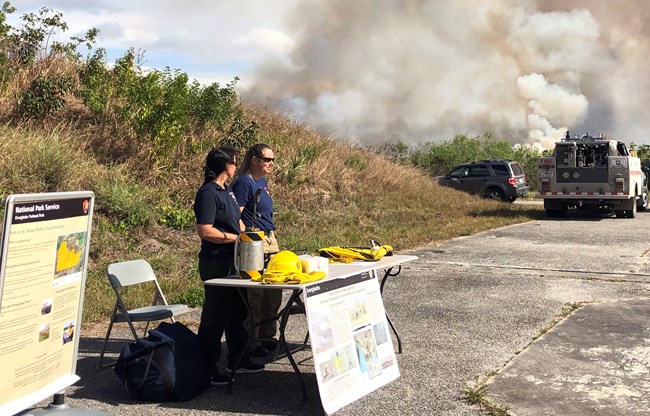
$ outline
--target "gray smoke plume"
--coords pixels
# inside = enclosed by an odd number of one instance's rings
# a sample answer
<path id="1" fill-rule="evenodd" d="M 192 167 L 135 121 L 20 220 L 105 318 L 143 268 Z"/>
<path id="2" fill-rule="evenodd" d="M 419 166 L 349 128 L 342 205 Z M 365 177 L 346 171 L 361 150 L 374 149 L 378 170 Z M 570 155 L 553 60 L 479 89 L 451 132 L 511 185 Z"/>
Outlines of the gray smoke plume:
<path id="1" fill-rule="evenodd" d="M 260 67 L 244 96 L 264 103 L 327 134 L 355 139 L 362 144 L 375 144 L 399 139 L 410 144 L 450 138 L 457 134 L 476 135 L 491 132 L 514 143 L 536 143 L 546 147 L 565 132 L 599 134 L 643 144 L 650 122 L 644 116 L 649 96 L 648 40 L 650 5 L 642 0 L 543 1 L 509 0 L 311 0 L 300 4 L 286 20 L 287 33 L 296 44 L 288 60 L 268 62 Z"/>

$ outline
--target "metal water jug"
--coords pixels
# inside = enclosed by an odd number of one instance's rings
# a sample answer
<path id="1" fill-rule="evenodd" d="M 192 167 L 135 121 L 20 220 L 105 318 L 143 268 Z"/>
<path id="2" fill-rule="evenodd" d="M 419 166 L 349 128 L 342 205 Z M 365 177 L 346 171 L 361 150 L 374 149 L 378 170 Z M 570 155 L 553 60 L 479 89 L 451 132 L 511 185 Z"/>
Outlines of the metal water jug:
<path id="1" fill-rule="evenodd" d="M 236 270 L 242 279 L 252 279 L 259 280 L 263 274 L 264 264 L 264 231 L 246 231 L 241 233 L 235 243 L 234 260 Z"/>
<path id="2" fill-rule="evenodd" d="M 246 228 L 246 230 L 240 234 L 235 243 L 234 259 L 235 269 L 242 279 L 250 279 L 261 280 L 261 276 L 264 271 L 264 232 L 255 228 L 255 222 L 257 219 L 257 206 L 259 202 L 262 190 L 261 188 L 256 191 L 254 198 L 253 213 L 253 222 L 250 228 Z"/>

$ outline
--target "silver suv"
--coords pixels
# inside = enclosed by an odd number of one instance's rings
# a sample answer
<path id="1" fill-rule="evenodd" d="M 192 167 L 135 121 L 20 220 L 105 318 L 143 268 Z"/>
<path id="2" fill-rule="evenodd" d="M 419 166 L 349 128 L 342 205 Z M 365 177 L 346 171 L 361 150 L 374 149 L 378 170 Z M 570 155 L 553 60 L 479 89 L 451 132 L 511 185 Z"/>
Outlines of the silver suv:
<path id="1" fill-rule="evenodd" d="M 524 171 L 518 162 L 510 160 L 484 160 L 460 165 L 454 168 L 445 176 L 438 178 L 439 184 L 467 192 L 480 195 L 486 198 L 503 201 L 514 202 L 518 196 L 527 196 L 529 189 Z"/>

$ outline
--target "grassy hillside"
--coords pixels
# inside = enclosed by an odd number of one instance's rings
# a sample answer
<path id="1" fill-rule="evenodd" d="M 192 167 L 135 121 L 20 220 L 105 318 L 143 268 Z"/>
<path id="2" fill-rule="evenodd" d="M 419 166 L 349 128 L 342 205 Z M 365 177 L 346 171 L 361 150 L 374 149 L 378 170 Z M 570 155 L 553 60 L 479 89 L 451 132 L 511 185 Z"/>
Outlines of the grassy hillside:
<path id="1" fill-rule="evenodd" d="M 269 180 L 277 211 L 278 233 L 283 248 L 309 253 L 327 245 L 367 245 L 371 239 L 393 246 L 398 251 L 537 218 L 541 212 L 535 208 L 489 201 L 440 187 L 425 174 L 413 168 L 396 164 L 379 155 L 333 141 L 310 130 L 262 110 L 248 108 L 247 115 L 259 123 L 258 140 L 270 144 L 276 152 L 276 168 Z M 87 190 L 96 192 L 96 204 L 91 241 L 90 260 L 84 311 L 86 322 L 103 319 L 111 312 L 113 295 L 105 275 L 106 266 L 111 262 L 139 258 L 149 259 L 158 274 L 170 301 L 200 304 L 202 291 L 196 268 L 196 255 L 200 241 L 194 231 L 191 210 L 194 194 L 202 180 L 202 153 L 178 162 L 178 168 L 171 170 L 144 169 L 135 161 L 125 159 L 118 163 L 106 163 L 98 159 L 88 147 L 88 138 L 73 125 L 61 125 L 44 128 L 3 126 L 0 130 L 0 187 L 3 199 L 10 193 Z"/>
<path id="2" fill-rule="evenodd" d="M 195 192 L 201 183 L 203 160 L 210 147 L 227 144 L 242 152 L 253 143 L 266 142 L 276 151 L 275 170 L 269 179 L 276 210 L 281 247 L 306 254 L 326 245 L 366 245 L 373 239 L 400 251 L 539 217 L 540 209 L 488 201 L 437 186 L 424 170 L 393 162 L 393 158 L 335 141 L 262 108 L 240 104 L 233 84 L 204 86 L 192 81 L 181 71 L 145 71 L 139 66 L 140 58 L 131 50 L 111 66 L 100 48 L 83 59 L 70 44 L 59 44 L 45 51 L 39 48 L 39 37 L 60 26 L 60 20 L 45 20 L 49 12 L 32 16 L 30 30 L 13 29 L 0 23 L 0 198 L 17 193 L 93 190 L 96 196 L 84 308 L 85 323 L 105 318 L 111 311 L 114 297 L 104 272 L 110 262 L 141 258 L 151 261 L 170 302 L 202 303 L 202 289 L 196 268 L 199 240 L 195 233 L 192 206 Z M 84 41 L 92 45 L 93 33 L 89 31 Z M 135 301 L 149 301 L 133 293 Z"/>

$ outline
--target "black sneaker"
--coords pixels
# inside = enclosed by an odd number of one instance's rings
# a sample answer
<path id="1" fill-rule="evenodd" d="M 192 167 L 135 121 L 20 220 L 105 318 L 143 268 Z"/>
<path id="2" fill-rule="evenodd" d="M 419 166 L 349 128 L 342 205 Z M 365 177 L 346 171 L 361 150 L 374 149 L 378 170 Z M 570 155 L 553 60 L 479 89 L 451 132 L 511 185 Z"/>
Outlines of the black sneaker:
<path id="1" fill-rule="evenodd" d="M 261 342 L 259 343 L 265 348 L 270 351 L 274 351 L 279 343 L 278 339 L 272 338 L 272 339 L 259 341 Z"/>
<path id="2" fill-rule="evenodd" d="M 218 385 L 227 385 L 229 382 L 229 376 L 227 375 L 218 373 L 218 374 L 213 375 L 210 379 L 211 385 L 217 386 Z M 233 380 L 234 382 L 234 378 L 233 376 Z"/>
<path id="3" fill-rule="evenodd" d="M 304 304 L 300 303 L 302 304 L 293 304 L 290 308 L 289 314 L 291 315 L 298 314 L 304 314 L 306 313 Z"/>
<path id="4" fill-rule="evenodd" d="M 251 374 L 258 373 L 264 370 L 265 366 L 262 364 L 252 363 L 251 361 L 251 363 L 244 367 L 242 367 L 238 368 L 235 372 L 235 374 Z"/>
<path id="5" fill-rule="evenodd" d="M 250 355 L 254 357 L 264 357 L 268 356 L 270 352 L 269 351 L 268 349 L 261 345 L 260 346 L 256 348 L 250 352 Z"/>

